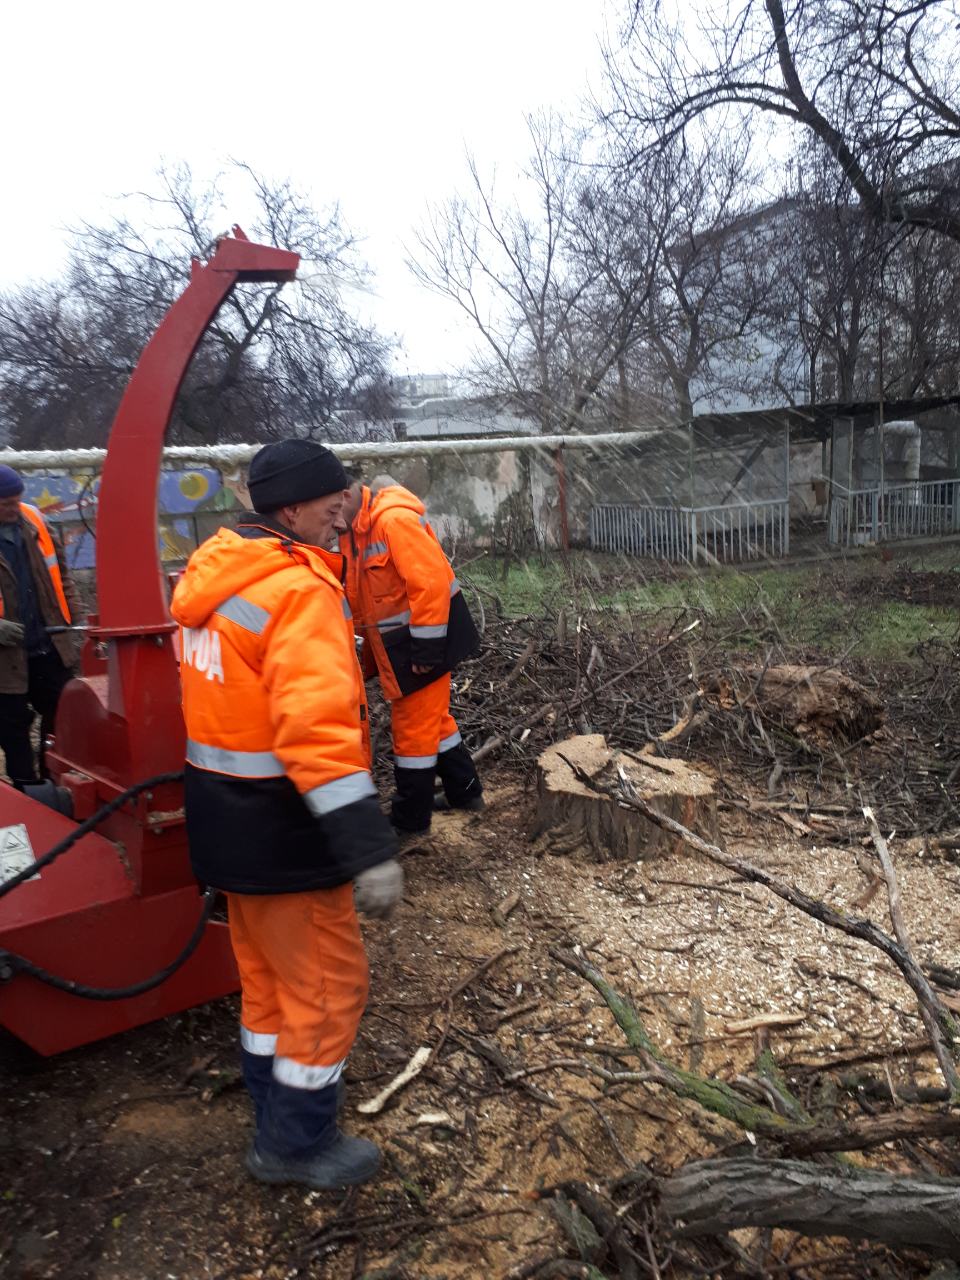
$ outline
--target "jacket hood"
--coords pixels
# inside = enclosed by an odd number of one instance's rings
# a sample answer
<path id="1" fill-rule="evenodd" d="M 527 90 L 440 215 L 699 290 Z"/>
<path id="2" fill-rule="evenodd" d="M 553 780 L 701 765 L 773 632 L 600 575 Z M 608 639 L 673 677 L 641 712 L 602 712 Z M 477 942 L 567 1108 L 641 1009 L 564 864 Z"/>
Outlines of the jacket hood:
<path id="1" fill-rule="evenodd" d="M 362 505 L 355 520 L 355 526 L 358 532 L 363 533 L 368 532 L 376 520 L 389 510 L 404 509 L 412 510 L 419 516 L 425 515 L 426 509 L 424 503 L 414 494 L 398 484 L 391 484 L 373 493 L 370 489 L 364 488 Z"/>
<path id="2" fill-rule="evenodd" d="M 179 624 L 191 628 L 201 626 L 224 601 L 255 583 L 296 564 L 308 565 L 319 576 L 341 586 L 336 567 L 341 561 L 340 556 L 294 542 L 282 541 L 279 534 L 264 529 L 265 537 L 246 538 L 224 527 L 194 552 L 173 594 L 170 613 Z"/>

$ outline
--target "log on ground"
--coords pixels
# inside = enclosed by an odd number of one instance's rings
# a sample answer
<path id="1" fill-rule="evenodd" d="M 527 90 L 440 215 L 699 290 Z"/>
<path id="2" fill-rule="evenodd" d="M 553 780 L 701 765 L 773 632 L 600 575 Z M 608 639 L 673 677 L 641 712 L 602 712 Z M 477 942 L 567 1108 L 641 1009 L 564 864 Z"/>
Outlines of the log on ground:
<path id="1" fill-rule="evenodd" d="M 618 804 L 615 798 L 594 791 L 577 777 L 573 766 L 594 778 L 614 778 L 621 769 L 636 792 L 659 812 L 707 836 L 716 834 L 716 803 L 713 784 L 706 771 L 680 760 L 635 755 L 610 748 L 601 734 L 571 737 L 543 752 L 538 761 L 538 786 L 537 831 L 561 833 L 568 846 L 585 846 L 600 861 L 613 857 L 637 860 L 680 848 L 682 842 L 641 815 Z"/>
<path id="2" fill-rule="evenodd" d="M 799 737 L 824 745 L 834 740 L 857 741 L 879 730 L 884 722 L 884 709 L 879 697 L 837 668 L 788 664 L 765 668 L 744 668 L 729 676 L 719 677 L 705 690 L 706 700 L 726 709 L 737 707 L 760 712 Z"/>
<path id="3" fill-rule="evenodd" d="M 915 1247 L 936 1255 L 960 1260 L 960 1179 L 912 1178 L 784 1160 L 769 1160 L 750 1157 L 699 1161 L 686 1165 L 663 1184 L 662 1203 L 666 1214 L 678 1224 L 681 1235 L 714 1234 L 742 1227 L 766 1227 L 787 1229 L 813 1236 L 837 1236 L 875 1241 L 894 1248 Z"/>

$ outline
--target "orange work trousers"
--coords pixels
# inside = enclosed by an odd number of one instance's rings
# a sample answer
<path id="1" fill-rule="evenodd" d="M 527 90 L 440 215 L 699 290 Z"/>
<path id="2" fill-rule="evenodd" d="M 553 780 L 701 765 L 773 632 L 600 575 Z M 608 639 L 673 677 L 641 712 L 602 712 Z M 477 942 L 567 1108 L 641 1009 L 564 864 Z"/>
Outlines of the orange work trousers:
<path id="1" fill-rule="evenodd" d="M 451 677 L 448 672 L 424 687 L 391 703 L 396 792 L 391 802 L 391 821 L 399 832 L 422 833 L 429 829 L 433 807 L 435 775 L 439 775 L 447 800 L 452 807 L 463 807 L 483 791 L 470 755 L 462 741 L 457 725 L 449 710 Z"/>
<path id="2" fill-rule="evenodd" d="M 392 734 L 395 762 L 399 768 L 431 768 L 436 766 L 438 754 L 460 742 L 458 727 L 449 710 L 451 687 L 451 677 L 448 672 L 417 691 L 394 700 L 391 704 Z"/>
<path id="3" fill-rule="evenodd" d="M 357 1033 L 368 992 L 368 969 L 350 882 L 336 888 L 277 895 L 227 894 L 231 938 L 241 977 L 241 1042 L 246 1053 L 272 1058 L 272 1076 L 279 1083 L 300 1089 L 319 1090 L 337 1081 Z"/>

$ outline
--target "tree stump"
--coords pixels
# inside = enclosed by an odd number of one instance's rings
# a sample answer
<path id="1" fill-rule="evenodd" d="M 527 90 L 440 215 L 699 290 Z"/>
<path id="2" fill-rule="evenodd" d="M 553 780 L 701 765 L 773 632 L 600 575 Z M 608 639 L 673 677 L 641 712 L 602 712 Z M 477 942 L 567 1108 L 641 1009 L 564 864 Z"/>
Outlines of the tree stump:
<path id="1" fill-rule="evenodd" d="M 680 847 L 678 838 L 656 826 L 635 811 L 621 807 L 612 796 L 593 790 L 573 772 L 572 763 L 602 787 L 615 784 L 621 768 L 634 790 L 660 812 L 710 840 L 716 839 L 716 803 L 712 782 L 705 771 L 679 760 L 616 751 L 608 746 L 602 734 L 575 736 L 553 746 L 539 756 L 537 772 L 538 786 L 537 835 L 549 831 L 555 835 L 554 847 L 566 851 L 586 846 L 600 862 L 612 858 L 638 860 L 670 852 Z"/>

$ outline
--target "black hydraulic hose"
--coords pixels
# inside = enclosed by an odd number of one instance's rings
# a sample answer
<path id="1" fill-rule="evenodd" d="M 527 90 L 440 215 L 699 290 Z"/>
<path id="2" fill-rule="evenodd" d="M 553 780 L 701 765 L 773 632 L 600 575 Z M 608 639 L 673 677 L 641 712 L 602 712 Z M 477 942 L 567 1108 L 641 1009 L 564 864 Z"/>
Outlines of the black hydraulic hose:
<path id="1" fill-rule="evenodd" d="M 99 1001 L 110 1001 L 131 998 L 149 991 L 162 984 L 191 957 L 199 944 L 203 935 L 217 896 L 217 890 L 209 888 L 203 893 L 203 903 L 199 919 L 187 944 L 177 957 L 162 969 L 151 976 L 137 983 L 122 988 L 98 988 L 51 974 L 27 959 L 11 953 L 0 951 L 0 981 L 9 980 L 22 974 L 30 976 L 53 988 L 84 999 Z"/>
<path id="2" fill-rule="evenodd" d="M 184 775 L 182 771 L 156 775 L 132 786 L 104 805 L 90 817 L 76 827 L 71 833 L 32 864 L 0 885 L 0 898 L 31 878 L 44 868 L 48 866 L 127 802 L 146 790 L 159 785 L 181 781 Z"/>
<path id="3" fill-rule="evenodd" d="M 28 959 L 0 949 L 0 982 L 8 981 L 21 974 L 28 975 L 56 989 L 81 998 L 100 1001 L 109 1001 L 131 998 L 151 990 L 163 983 L 192 956 L 202 938 L 217 896 L 216 889 L 208 888 L 204 891 L 201 913 L 190 939 L 178 956 L 162 969 L 144 980 L 122 988 L 98 988 L 51 974 Z M 183 771 L 156 775 L 132 786 L 103 806 L 39 859 L 12 878 L 0 885 L 0 898 L 48 866 L 127 802 L 150 788 L 183 780 Z"/>

